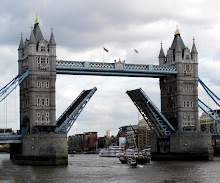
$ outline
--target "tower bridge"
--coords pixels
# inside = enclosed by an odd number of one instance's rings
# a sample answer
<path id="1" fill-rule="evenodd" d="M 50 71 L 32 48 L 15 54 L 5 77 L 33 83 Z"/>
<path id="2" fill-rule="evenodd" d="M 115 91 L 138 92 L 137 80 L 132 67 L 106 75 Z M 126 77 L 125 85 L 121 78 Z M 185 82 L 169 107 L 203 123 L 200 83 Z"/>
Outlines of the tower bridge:
<path id="1" fill-rule="evenodd" d="M 142 89 L 130 90 L 127 93 L 144 118 L 148 119 L 148 124 L 154 135 L 152 138 L 152 155 L 156 158 L 160 157 L 164 158 L 171 157 L 202 159 L 211 159 L 213 154 L 211 143 L 211 134 L 200 132 L 198 116 L 198 53 L 194 42 L 191 50 L 185 46 L 178 29 L 176 30 L 172 44 L 165 57 L 162 45 L 161 46 L 159 56 L 159 65 L 129 64 L 121 60 L 110 63 L 83 61 L 70 61 L 56 60 L 56 43 L 52 29 L 49 41 L 44 38 L 39 25 L 37 18 L 36 18 L 34 27 L 31 32 L 30 38 L 23 41 L 22 34 L 18 50 L 18 54 L 19 76 L 24 79 L 20 84 L 20 125 L 21 133 L 13 140 L 18 140 L 11 143 L 11 159 L 16 162 L 26 164 L 41 164 L 45 165 L 62 164 L 67 164 L 68 159 L 67 152 L 67 134 L 82 110 L 96 91 L 95 87 L 89 90 L 85 90 L 80 94 L 60 117 L 56 120 L 56 111 L 55 86 L 57 74 L 86 75 L 114 76 L 135 77 L 148 77 L 159 78 L 160 82 L 161 100 L 161 112 L 145 93 Z M 0 142 L 9 139 L 9 137 L 4 136 L 0 136 Z M 2 89 L 1 93 L 9 89 L 11 85 Z M 28 72 L 28 75 L 23 75 Z"/>
<path id="2" fill-rule="evenodd" d="M 126 64 L 124 60 L 123 63 L 119 58 L 118 62 L 111 63 L 95 62 L 84 61 L 86 62 L 76 61 L 67 61 L 57 60 L 56 63 L 56 70 L 57 74 L 61 74 L 82 75 L 92 75 L 111 76 L 115 76 L 136 77 L 152 77 L 157 78 L 164 77 L 169 74 L 170 75 L 176 75 L 178 72 L 176 66 L 162 66 L 156 65 L 134 64 Z"/>

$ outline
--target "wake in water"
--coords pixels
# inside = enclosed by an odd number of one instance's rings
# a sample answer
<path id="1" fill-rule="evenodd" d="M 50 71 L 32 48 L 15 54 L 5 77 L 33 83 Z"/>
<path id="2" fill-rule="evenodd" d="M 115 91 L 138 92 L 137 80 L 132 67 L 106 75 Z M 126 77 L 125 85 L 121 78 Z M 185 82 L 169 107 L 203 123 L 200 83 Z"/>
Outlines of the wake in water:
<path id="1" fill-rule="evenodd" d="M 141 165 L 133 166 L 131 165 L 127 165 L 128 168 L 143 168 L 145 166 Z"/>

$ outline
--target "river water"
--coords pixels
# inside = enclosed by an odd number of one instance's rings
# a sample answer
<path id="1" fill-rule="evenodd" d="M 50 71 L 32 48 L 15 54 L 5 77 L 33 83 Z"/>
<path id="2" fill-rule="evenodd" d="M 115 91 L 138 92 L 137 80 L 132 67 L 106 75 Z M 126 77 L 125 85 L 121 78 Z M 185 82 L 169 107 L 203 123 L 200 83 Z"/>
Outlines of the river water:
<path id="1" fill-rule="evenodd" d="M 214 161 L 194 162 L 182 162 L 178 161 L 164 162 L 158 162 L 152 161 L 150 164 L 140 165 L 136 168 L 132 168 L 125 164 L 121 164 L 118 158 L 99 157 L 97 154 L 77 154 L 72 157 L 69 154 L 69 162 L 68 166 L 21 166 L 12 164 L 9 159 L 9 154 L 0 154 L 0 183 L 110 183 L 141 183 L 145 182 L 152 183 L 220 183 L 220 157 L 216 157 Z"/>

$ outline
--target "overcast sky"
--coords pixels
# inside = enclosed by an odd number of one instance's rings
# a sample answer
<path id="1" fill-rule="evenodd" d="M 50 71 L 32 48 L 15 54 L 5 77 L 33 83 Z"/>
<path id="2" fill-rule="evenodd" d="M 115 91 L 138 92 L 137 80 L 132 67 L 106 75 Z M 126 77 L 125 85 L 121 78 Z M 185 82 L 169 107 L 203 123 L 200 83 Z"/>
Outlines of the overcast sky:
<path id="1" fill-rule="evenodd" d="M 219 80 L 220 76 L 220 13 L 219 9 L 220 5 L 220 1 L 215 0 L 211 1 L 205 0 L 187 0 L 183 1 L 171 0 L 156 0 L 152 1 L 140 0 L 113 0 L 109 1 L 97 0 L 76 0 L 66 1 L 51 0 L 25 1 L 26 0 L 12 1 L 2 0 L 0 8 L 0 60 L 1 64 L 0 71 L 1 75 L 0 84 L 0 89 L 18 74 L 17 51 L 20 39 L 20 33 L 23 32 L 23 39 L 29 39 L 32 25 L 34 25 L 35 15 L 37 13 L 41 30 L 45 39 L 49 40 L 50 33 L 52 26 L 57 46 L 57 59 L 76 61 L 88 61 L 103 62 L 103 46 L 110 51 L 104 54 L 104 61 L 112 63 L 120 58 L 127 63 L 134 63 L 134 48 L 140 52 L 136 55 L 135 62 L 145 64 L 158 64 L 158 57 L 160 49 L 160 43 L 162 40 L 165 54 L 171 45 L 177 24 L 186 47 L 192 48 L 192 40 L 194 36 L 199 58 L 199 76 L 218 96 L 220 92 Z M 89 89 L 95 86 L 99 89 L 91 99 L 80 115 L 68 135 L 90 131 L 97 131 L 99 136 L 105 135 L 105 130 L 112 130 L 112 134 L 116 135 L 119 127 L 124 125 L 137 124 L 138 118 L 138 113 L 136 108 L 126 93 L 127 90 L 136 89 L 141 87 L 157 106 L 160 108 L 160 96 L 159 83 L 158 79 L 144 78 L 108 77 L 88 76 L 57 75 L 56 90 L 56 95 L 57 101 L 56 105 L 58 118 L 69 105 L 79 94 L 84 89 Z M 15 129 L 19 128 L 19 112 L 18 89 L 4 102 L 0 103 L 0 128 L 9 127 Z M 216 108 L 215 106 L 199 86 L 199 98 Z"/>

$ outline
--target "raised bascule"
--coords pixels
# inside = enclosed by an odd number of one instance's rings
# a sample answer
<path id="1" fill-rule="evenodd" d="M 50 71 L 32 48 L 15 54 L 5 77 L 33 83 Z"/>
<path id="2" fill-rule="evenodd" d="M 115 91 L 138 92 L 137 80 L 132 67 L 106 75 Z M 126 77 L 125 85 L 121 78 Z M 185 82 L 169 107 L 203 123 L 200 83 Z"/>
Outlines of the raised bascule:
<path id="1" fill-rule="evenodd" d="M 7 96 L 19 83 L 20 87 L 20 134 L 8 134 L 0 137 L 0 142 L 7 142 L 11 143 L 11 159 L 15 162 L 22 164 L 53 165 L 64 164 L 68 164 L 67 143 L 67 134 L 81 112 L 90 99 L 96 91 L 96 87 L 88 90 L 83 90 L 58 119 L 56 121 L 56 74 L 86 75 L 114 76 L 137 77 L 152 77 L 160 79 L 161 102 L 161 112 L 155 105 L 141 88 L 139 89 L 127 91 L 128 95 L 146 120 L 154 135 L 151 137 L 152 153 L 152 158 L 159 159 L 213 159 L 213 149 L 211 145 L 211 133 L 200 132 L 200 127 L 198 117 L 198 55 L 194 39 L 191 51 L 185 46 L 178 29 L 175 32 L 173 43 L 165 55 L 161 43 L 161 49 L 159 55 L 159 65 L 132 64 L 128 64 L 121 60 L 110 63 L 83 61 L 70 61 L 56 60 L 56 44 L 52 29 L 49 41 L 45 40 L 41 31 L 37 17 L 36 18 L 34 27 L 31 31 L 30 38 L 23 41 L 22 34 L 18 51 L 18 55 L 19 75 L 7 85 L 0 90 L 0 100 L 4 100 Z"/>

